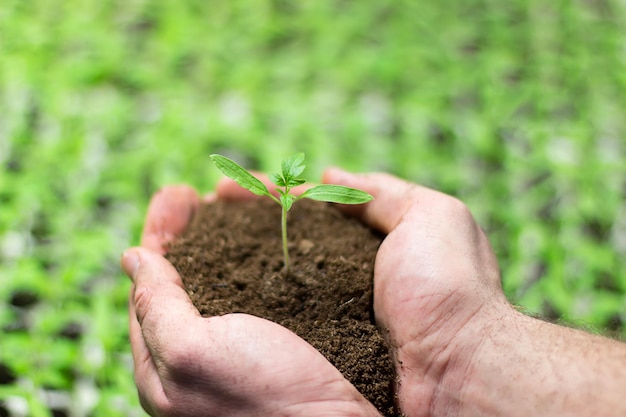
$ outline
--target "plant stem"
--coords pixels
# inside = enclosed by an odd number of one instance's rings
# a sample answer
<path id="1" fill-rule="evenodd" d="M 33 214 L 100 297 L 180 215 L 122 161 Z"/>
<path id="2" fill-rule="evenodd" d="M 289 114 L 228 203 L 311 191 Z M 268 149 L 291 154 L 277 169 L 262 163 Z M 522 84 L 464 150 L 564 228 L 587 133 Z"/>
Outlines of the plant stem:
<path id="1" fill-rule="evenodd" d="M 282 235 L 283 249 L 285 268 L 286 276 L 289 272 L 289 258 L 287 240 L 287 211 L 283 206 L 282 208 L 281 219 Z"/>

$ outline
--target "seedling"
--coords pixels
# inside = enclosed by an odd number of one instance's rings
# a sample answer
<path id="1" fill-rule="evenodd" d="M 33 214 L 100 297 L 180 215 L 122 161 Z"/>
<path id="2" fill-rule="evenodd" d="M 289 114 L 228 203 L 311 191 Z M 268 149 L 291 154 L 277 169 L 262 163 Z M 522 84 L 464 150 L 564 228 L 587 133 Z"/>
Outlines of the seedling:
<path id="1" fill-rule="evenodd" d="M 298 153 L 288 158 L 283 160 L 281 164 L 281 172 L 270 175 L 271 182 L 281 188 L 276 188 L 279 197 L 274 196 L 263 183 L 244 168 L 233 161 L 219 154 L 209 155 L 213 162 L 222 173 L 236 182 L 242 187 L 257 195 L 269 197 L 281 206 L 281 218 L 282 240 L 285 270 L 289 273 L 289 256 L 287 242 L 287 213 L 291 208 L 294 202 L 304 198 L 320 201 L 345 204 L 361 204 L 373 200 L 372 196 L 366 192 L 345 186 L 325 184 L 313 186 L 299 195 L 290 194 L 291 189 L 303 184 L 307 181 L 300 177 L 305 168 L 303 153 Z"/>

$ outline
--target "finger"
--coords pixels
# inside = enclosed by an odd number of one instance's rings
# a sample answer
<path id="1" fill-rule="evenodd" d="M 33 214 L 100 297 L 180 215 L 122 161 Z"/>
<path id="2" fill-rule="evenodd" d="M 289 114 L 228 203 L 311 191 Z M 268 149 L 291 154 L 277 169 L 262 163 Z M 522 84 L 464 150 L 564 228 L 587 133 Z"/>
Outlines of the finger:
<path id="1" fill-rule="evenodd" d="M 183 185 L 176 186 L 168 186 L 161 189 L 153 196 L 149 205 L 141 241 L 141 246 L 145 247 L 161 254 L 165 253 L 165 245 L 175 237 L 183 232 L 196 211 L 200 203 L 200 199 L 197 193 L 193 188 Z"/>
<path id="2" fill-rule="evenodd" d="M 142 335 L 141 328 L 137 319 L 135 308 L 133 302 L 135 290 L 134 284 L 131 288 L 129 300 L 129 335 L 134 366 L 134 377 L 141 403 L 145 410 L 150 414 L 150 408 L 151 401 L 145 401 L 149 398 L 154 397 L 155 393 L 163 393 L 163 386 L 154 361 Z"/>
<path id="3" fill-rule="evenodd" d="M 133 336 L 139 360 L 144 359 L 147 352 L 141 352 L 142 344 L 137 338 L 140 333 L 158 371 L 165 364 L 167 352 L 186 348 L 180 345 L 186 338 L 182 337 L 183 332 L 192 331 L 194 320 L 200 317 L 199 313 L 190 300 L 183 286 L 182 280 L 172 265 L 159 254 L 144 248 L 131 248 L 125 252 L 122 258 L 122 267 L 132 280 L 134 285 L 134 291 L 130 300 L 130 310 L 134 312 L 135 320 L 141 331 L 135 331 Z"/>
<path id="4" fill-rule="evenodd" d="M 348 186 L 368 192 L 374 196 L 374 200 L 362 205 L 344 205 L 342 209 L 362 220 L 365 224 L 386 234 L 391 233 L 402 222 L 404 226 L 405 239 L 411 239 L 416 242 L 426 238 L 431 241 L 422 248 L 434 248 L 434 239 L 449 249 L 453 242 L 459 250 L 466 246 L 466 239 L 470 238 L 484 245 L 488 245 L 488 241 L 467 207 L 459 200 L 451 196 L 431 189 L 407 182 L 391 175 L 382 173 L 362 174 L 354 174 L 333 168 L 325 171 L 323 178 L 324 182 Z M 451 241 L 451 236 L 457 236 L 455 240 Z"/>
<path id="5" fill-rule="evenodd" d="M 243 188 L 233 180 L 229 178 L 223 178 L 217 183 L 216 190 L 217 198 L 226 201 L 240 201 L 254 199 L 260 197 Z M 263 183 L 274 196 L 279 196 L 279 194 L 276 190 L 277 186 L 273 184 L 267 175 L 259 173 L 253 172 L 253 175 Z M 305 184 L 293 188 L 290 192 L 295 195 L 299 195 L 312 186 Z"/>
<path id="6" fill-rule="evenodd" d="M 342 209 L 350 214 L 355 216 L 370 226 L 384 233 L 390 233 L 402 220 L 409 210 L 414 204 L 423 205 L 436 198 L 448 197 L 436 191 L 407 182 L 391 175 L 382 173 L 362 174 L 353 174 L 337 168 L 328 168 L 323 175 L 323 183 L 342 185 L 363 190 L 373 195 L 374 200 L 368 203 L 359 205 L 343 205 Z"/>
<path id="7" fill-rule="evenodd" d="M 223 178 L 217 183 L 215 192 L 216 192 L 218 200 L 230 201 L 234 201 L 251 200 L 259 197 L 246 189 L 242 187 L 233 180 L 229 178 Z M 267 186 L 268 185 L 259 175 L 254 175 L 258 178 Z"/>
<path id="8" fill-rule="evenodd" d="M 208 204 L 215 202 L 217 200 L 217 196 L 216 193 L 212 192 L 205 195 L 201 197 L 201 203 Z"/>

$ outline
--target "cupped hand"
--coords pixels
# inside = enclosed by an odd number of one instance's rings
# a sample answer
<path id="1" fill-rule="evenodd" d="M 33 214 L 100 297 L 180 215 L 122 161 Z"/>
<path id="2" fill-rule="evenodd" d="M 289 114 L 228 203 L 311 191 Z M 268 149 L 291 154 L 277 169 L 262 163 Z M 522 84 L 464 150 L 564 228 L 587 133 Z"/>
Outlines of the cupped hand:
<path id="1" fill-rule="evenodd" d="M 202 200 L 193 189 L 185 186 L 165 187 L 154 196 L 149 207 L 142 239 L 142 247 L 127 249 L 122 258 L 122 266 L 133 282 L 129 303 L 130 337 L 135 367 L 135 378 L 142 406 L 153 416 L 307 416 L 376 416 L 380 415 L 323 356 L 303 340 L 288 330 L 270 321 L 244 314 L 231 314 L 219 317 L 203 318 L 192 304 L 175 269 L 163 256 L 167 244 L 184 230 Z M 217 188 L 217 194 L 208 196 L 203 200 L 252 198 L 231 181 L 223 181 Z"/>
<path id="2" fill-rule="evenodd" d="M 456 199 L 430 189 L 406 182 L 387 174 L 371 174 L 355 175 L 336 169 L 328 169 L 324 175 L 324 182 L 359 188 L 372 194 L 375 200 L 364 206 L 345 206 L 344 210 L 387 235 L 377 253 L 374 283 L 374 310 L 377 323 L 386 332 L 394 354 L 399 379 L 397 394 L 401 410 L 409 417 L 433 415 L 455 415 L 455 404 L 459 403 L 472 356 L 484 338 L 488 337 L 491 325 L 513 311 L 502 293 L 498 264 L 486 237 L 465 205 Z"/>

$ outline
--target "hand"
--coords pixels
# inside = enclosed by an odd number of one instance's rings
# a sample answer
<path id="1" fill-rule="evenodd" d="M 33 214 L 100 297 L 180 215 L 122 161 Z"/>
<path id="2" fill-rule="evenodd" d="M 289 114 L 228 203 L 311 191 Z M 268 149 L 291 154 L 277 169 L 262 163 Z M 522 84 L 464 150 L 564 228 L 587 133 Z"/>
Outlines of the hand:
<path id="1" fill-rule="evenodd" d="M 335 169 L 325 171 L 324 182 L 349 186 L 369 192 L 376 199 L 365 206 L 345 206 L 344 210 L 358 217 L 367 224 L 387 235 L 377 253 L 374 286 L 374 308 L 377 324 L 385 331 L 393 348 L 399 379 L 397 394 L 401 410 L 409 417 L 432 415 L 457 415 L 454 406 L 460 402 L 463 381 L 472 357 L 488 334 L 492 322 L 515 312 L 503 296 L 497 262 L 487 239 L 464 204 L 450 196 L 406 182 L 385 174 L 354 175 Z"/>
<path id="2" fill-rule="evenodd" d="M 153 197 L 147 215 L 141 248 L 131 248 L 122 256 L 122 267 L 133 280 L 129 304 L 130 337 L 135 367 L 135 378 L 142 406 L 151 416 L 307 416 L 379 416 L 378 412 L 356 390 L 321 354 L 303 340 L 283 327 L 263 319 L 243 314 L 234 314 L 203 319 L 191 302 L 175 269 L 162 257 L 167 243 L 183 231 L 200 203 L 197 193 L 188 186 L 166 187 Z M 204 200 L 249 198 L 250 194 L 242 191 L 230 181 L 224 181 L 218 186 L 217 196 L 211 195 Z"/>

